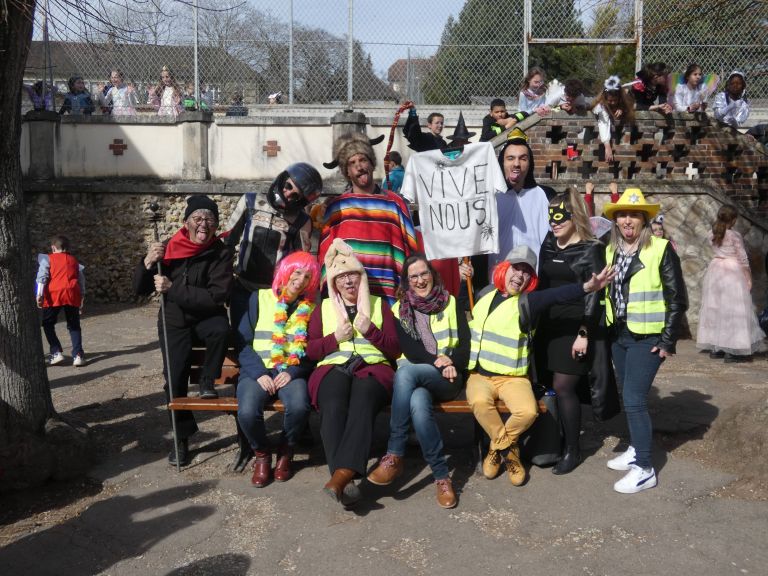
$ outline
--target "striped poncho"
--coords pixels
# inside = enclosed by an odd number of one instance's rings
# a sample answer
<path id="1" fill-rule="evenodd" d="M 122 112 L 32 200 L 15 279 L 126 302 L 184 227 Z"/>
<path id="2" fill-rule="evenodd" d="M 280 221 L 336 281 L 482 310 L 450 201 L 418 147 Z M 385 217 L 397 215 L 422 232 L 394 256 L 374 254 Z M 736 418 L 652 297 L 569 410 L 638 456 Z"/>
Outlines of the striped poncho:
<path id="1" fill-rule="evenodd" d="M 334 200 L 327 206 L 318 254 L 319 261 L 323 264 L 325 253 L 335 238 L 341 238 L 352 247 L 357 257 L 366 270 L 371 294 L 387 298 L 389 303 L 393 303 L 404 261 L 417 247 L 415 232 L 406 203 L 401 197 L 391 192 L 382 191 L 377 187 L 374 194 L 346 192 Z M 323 279 L 326 272 L 323 266 Z"/>

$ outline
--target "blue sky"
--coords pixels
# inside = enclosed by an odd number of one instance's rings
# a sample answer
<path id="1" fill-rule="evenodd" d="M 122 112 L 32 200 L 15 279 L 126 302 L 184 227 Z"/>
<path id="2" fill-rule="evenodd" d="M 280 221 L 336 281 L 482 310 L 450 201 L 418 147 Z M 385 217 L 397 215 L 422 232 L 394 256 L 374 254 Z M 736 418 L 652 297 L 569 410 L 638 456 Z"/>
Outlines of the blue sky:
<path id="1" fill-rule="evenodd" d="M 412 57 L 429 56 L 435 53 L 446 22 L 450 15 L 457 17 L 466 0 L 355 0 L 353 17 L 355 38 L 365 43 L 365 50 L 371 55 L 376 72 L 384 74 L 389 65 L 399 58 L 406 58 L 410 47 Z M 348 0 L 293 0 L 295 21 L 306 26 L 322 28 L 336 35 L 345 35 L 347 31 Z M 289 21 L 288 0 L 282 0 L 278 3 L 261 0 L 252 0 L 252 5 L 260 10 L 267 10 L 282 20 Z"/>

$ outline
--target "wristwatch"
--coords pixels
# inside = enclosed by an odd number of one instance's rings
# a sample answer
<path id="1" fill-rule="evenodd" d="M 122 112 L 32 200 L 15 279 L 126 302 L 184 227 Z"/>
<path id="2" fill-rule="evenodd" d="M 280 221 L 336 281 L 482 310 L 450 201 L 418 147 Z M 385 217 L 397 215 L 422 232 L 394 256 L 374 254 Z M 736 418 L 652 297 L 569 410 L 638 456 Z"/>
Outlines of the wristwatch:
<path id="1" fill-rule="evenodd" d="M 588 337 L 588 333 L 586 329 L 580 328 L 577 333 L 579 337 L 587 338 Z"/>

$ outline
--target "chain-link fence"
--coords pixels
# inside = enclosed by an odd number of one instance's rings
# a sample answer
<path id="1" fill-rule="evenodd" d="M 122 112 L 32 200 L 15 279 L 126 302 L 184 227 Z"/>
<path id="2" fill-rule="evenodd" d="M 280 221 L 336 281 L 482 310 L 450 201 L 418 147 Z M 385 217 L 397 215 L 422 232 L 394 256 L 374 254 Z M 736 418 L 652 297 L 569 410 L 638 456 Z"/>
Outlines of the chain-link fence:
<path id="1" fill-rule="evenodd" d="M 590 93 L 598 91 L 606 75 L 617 74 L 627 82 L 634 76 L 639 39 L 641 61 L 665 61 L 673 71 L 682 72 L 689 63 L 698 62 L 706 73 L 717 73 L 722 81 L 733 68 L 746 72 L 750 98 L 768 98 L 767 2 L 752 0 L 678 0 L 438 0 L 373 2 L 369 0 L 296 0 L 277 3 L 261 0 L 200 0 L 197 59 L 201 89 L 221 108 L 242 96 L 245 106 L 266 104 L 269 95 L 280 92 L 282 102 L 301 104 L 347 104 L 350 95 L 349 82 L 351 70 L 351 99 L 358 104 L 409 100 L 432 105 L 485 103 L 498 96 L 514 105 L 527 67 L 537 65 L 546 70 L 549 79 L 581 78 Z M 182 89 L 194 90 L 194 12 L 190 3 L 171 0 L 126 1 L 125 8 L 113 1 L 111 11 L 94 26 L 95 13 L 82 18 L 84 25 L 51 10 L 49 60 L 40 41 L 35 42 L 28 64 L 27 81 L 40 77 L 49 66 L 59 88 L 66 89 L 66 78 L 78 72 L 93 89 L 108 81 L 111 69 L 120 68 L 142 97 L 158 82 L 162 66 L 170 67 Z M 642 12 L 642 28 L 637 28 L 636 11 Z M 349 42 L 350 17 L 353 42 Z"/>

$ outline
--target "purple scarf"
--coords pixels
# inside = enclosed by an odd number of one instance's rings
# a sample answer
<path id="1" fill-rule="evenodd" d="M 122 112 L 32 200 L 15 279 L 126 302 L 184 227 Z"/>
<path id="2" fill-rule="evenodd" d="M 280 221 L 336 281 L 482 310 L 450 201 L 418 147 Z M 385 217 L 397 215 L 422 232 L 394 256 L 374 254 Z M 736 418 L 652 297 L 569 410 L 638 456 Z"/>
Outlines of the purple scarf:
<path id="1" fill-rule="evenodd" d="M 400 301 L 400 321 L 403 328 L 407 334 L 417 340 L 421 340 L 415 325 L 415 311 L 425 314 L 432 314 L 441 312 L 447 307 L 450 295 L 444 287 L 435 285 L 430 292 L 424 298 L 417 295 L 410 289 L 406 291 Z"/>

